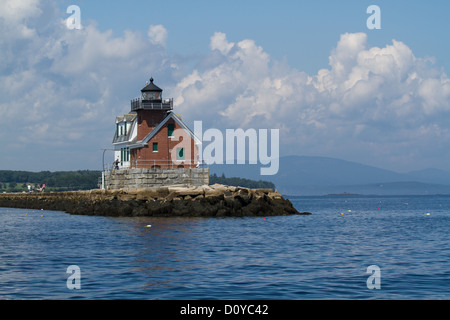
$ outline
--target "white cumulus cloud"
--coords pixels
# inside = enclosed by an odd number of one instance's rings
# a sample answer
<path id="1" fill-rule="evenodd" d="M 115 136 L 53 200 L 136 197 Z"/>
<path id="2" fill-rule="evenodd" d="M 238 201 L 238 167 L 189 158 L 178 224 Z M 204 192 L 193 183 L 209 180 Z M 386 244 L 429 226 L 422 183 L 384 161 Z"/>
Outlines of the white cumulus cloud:
<path id="1" fill-rule="evenodd" d="M 413 149 L 417 157 L 422 152 L 430 153 L 431 141 L 448 141 L 450 137 L 444 116 L 450 112 L 450 81 L 445 73 L 432 65 L 429 59 L 416 57 L 405 43 L 395 40 L 383 47 L 368 47 L 366 33 L 348 33 L 341 36 L 335 48 L 330 51 L 329 68 L 319 70 L 317 74 L 311 75 L 291 68 L 284 63 L 272 60 L 267 52 L 251 40 L 243 40 L 237 43 L 229 42 L 224 33 L 215 33 L 211 39 L 211 52 L 203 69 L 195 70 L 181 81 L 174 90 L 178 107 L 191 120 L 208 119 L 209 125 L 214 127 L 279 128 L 285 152 L 293 154 L 331 154 L 344 158 L 355 157 L 370 164 L 374 159 L 394 162 L 402 158 L 401 154 L 411 154 Z"/>
<path id="2" fill-rule="evenodd" d="M 81 168 L 86 166 L 90 168 L 100 162 L 86 162 L 86 153 L 94 154 L 101 148 L 110 148 L 113 135 L 115 116 L 130 111 L 129 100 L 139 95 L 139 91 L 152 75 L 164 74 L 165 78 L 170 78 L 170 63 L 163 47 L 167 34 L 163 26 L 151 26 L 148 35 L 126 30 L 121 36 L 114 35 L 111 30 L 101 31 L 94 25 L 86 25 L 80 30 L 69 30 L 64 22 L 68 13 L 59 11 L 54 2 L 49 0 L 0 1 L 0 27 L 4 30 L 8 30 L 9 34 L 0 38 L 0 123 L 1 128 L 0 141 L 5 148 L 11 148 L 20 160 L 27 158 L 21 153 L 28 153 L 27 157 L 41 158 L 35 164 L 42 167 L 46 165 L 44 158 L 50 160 L 58 147 L 66 149 L 72 158 L 59 161 L 58 165 L 65 168 L 75 165 Z M 23 30 L 28 30 L 34 35 L 30 38 Z"/>
<path id="3" fill-rule="evenodd" d="M 11 157 L 26 159 L 25 155 L 42 160 L 40 166 L 47 169 L 45 161 L 64 162 L 64 168 L 92 168 L 99 160 L 100 148 L 111 147 L 115 116 L 129 111 L 129 100 L 136 96 L 151 75 L 164 90 L 164 96 L 175 98 L 175 109 L 189 125 L 195 120 L 204 120 L 204 127 L 227 128 L 257 128 L 280 129 L 281 154 L 326 155 L 352 160 L 402 167 L 405 163 L 420 162 L 432 164 L 450 155 L 447 147 L 450 140 L 447 117 L 450 113 L 450 78 L 434 64 L 432 59 L 417 57 L 408 45 L 399 40 L 394 40 L 383 47 L 369 47 L 366 33 L 344 33 L 330 51 L 328 66 L 311 75 L 292 68 L 285 62 L 276 60 L 252 39 L 228 40 L 226 33 L 216 32 L 210 37 L 210 52 L 200 59 L 195 70 L 187 70 L 185 60 L 172 58 L 165 52 L 169 31 L 162 25 L 151 25 L 146 32 L 125 31 L 119 37 L 111 31 L 100 31 L 95 25 L 83 23 L 82 30 L 69 30 L 64 23 L 67 13 L 60 11 L 52 0 L 2 0 L 0 4 L 0 100 L 0 143 L 11 151 L 1 155 L 4 163 L 18 163 Z M 54 161 L 54 152 L 62 158 Z"/>
<path id="4" fill-rule="evenodd" d="M 148 36 L 150 40 L 153 44 L 161 45 L 161 46 L 165 47 L 168 35 L 168 31 L 166 29 L 163 25 L 151 25 L 149 28 L 148 32 Z"/>

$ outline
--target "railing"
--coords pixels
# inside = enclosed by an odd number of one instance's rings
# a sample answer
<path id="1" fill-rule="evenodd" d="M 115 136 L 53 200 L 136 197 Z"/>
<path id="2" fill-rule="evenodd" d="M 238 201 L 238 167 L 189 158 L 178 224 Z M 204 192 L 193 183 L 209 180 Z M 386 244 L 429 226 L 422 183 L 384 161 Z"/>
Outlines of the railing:
<path id="1" fill-rule="evenodd" d="M 115 163 L 109 165 L 105 165 L 104 171 L 109 171 L 125 169 L 134 168 L 157 169 L 165 169 L 188 168 L 208 168 L 204 161 L 201 163 L 197 161 L 183 160 L 174 161 L 168 160 L 143 160 L 137 159 L 139 160 L 135 160 L 127 162 L 119 162 L 117 167 Z"/>
<path id="2" fill-rule="evenodd" d="M 167 99 L 163 101 L 159 102 L 152 102 L 145 100 L 140 99 L 142 98 L 138 98 L 131 100 L 131 109 L 132 111 L 144 109 L 145 110 L 172 110 L 173 108 L 173 99 Z"/>
<path id="3" fill-rule="evenodd" d="M 142 160 L 139 159 L 129 162 L 129 168 L 159 168 L 163 169 L 186 168 L 198 168 L 202 166 L 196 161 L 186 160 L 171 161 L 173 160 Z"/>

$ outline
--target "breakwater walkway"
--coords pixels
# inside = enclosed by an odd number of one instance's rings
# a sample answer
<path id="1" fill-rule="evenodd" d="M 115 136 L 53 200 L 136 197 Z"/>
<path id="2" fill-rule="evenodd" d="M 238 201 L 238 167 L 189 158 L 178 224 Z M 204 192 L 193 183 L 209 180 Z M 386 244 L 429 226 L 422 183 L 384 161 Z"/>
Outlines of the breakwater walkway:
<path id="1" fill-rule="evenodd" d="M 181 216 L 189 217 L 264 216 L 272 216 L 302 214 L 311 214 L 307 212 L 298 212 L 288 199 L 283 198 L 281 194 L 271 189 L 257 189 L 220 185 L 216 185 L 192 187 L 173 186 L 130 190 L 98 190 L 52 193 L 14 193 L 0 194 L 0 207 L 53 210 L 62 211 L 72 214 L 85 215 L 112 216 L 156 216 L 160 217 Z"/>

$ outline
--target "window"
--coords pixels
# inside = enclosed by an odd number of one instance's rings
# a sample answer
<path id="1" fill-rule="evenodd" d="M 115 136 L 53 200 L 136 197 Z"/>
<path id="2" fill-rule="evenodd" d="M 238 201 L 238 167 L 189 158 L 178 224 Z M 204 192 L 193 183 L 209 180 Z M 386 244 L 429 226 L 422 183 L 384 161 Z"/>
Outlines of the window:
<path id="1" fill-rule="evenodd" d="M 120 134 L 122 137 L 123 133 L 123 126 L 120 126 Z"/>
<path id="2" fill-rule="evenodd" d="M 159 143 L 155 142 L 153 144 L 153 152 L 158 152 L 158 144 Z"/>
<path id="3" fill-rule="evenodd" d="M 121 152 L 120 157 L 121 165 L 123 165 L 123 162 L 129 162 L 130 160 L 130 149 L 128 148 L 121 148 Z"/>
<path id="4" fill-rule="evenodd" d="M 184 154 L 184 148 L 177 148 L 177 160 L 183 160 L 185 159 Z"/>
<path id="5" fill-rule="evenodd" d="M 116 136 L 119 137 L 119 125 L 117 122 L 116 127 Z"/>
<path id="6" fill-rule="evenodd" d="M 168 124 L 168 137 L 173 137 L 174 131 L 174 124 Z"/>

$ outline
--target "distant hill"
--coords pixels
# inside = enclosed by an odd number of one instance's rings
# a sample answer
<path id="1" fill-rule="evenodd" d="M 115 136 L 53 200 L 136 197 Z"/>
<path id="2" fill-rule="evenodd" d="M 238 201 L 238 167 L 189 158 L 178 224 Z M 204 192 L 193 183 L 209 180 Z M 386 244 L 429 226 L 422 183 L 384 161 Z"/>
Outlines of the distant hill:
<path id="1" fill-rule="evenodd" d="M 324 157 L 288 156 L 280 157 L 279 172 L 273 176 L 260 176 L 260 165 L 210 165 L 211 174 L 215 173 L 219 175 L 223 173 L 227 176 L 234 176 L 256 180 L 262 179 L 268 181 L 273 182 L 281 193 L 293 195 L 304 195 L 338 193 L 346 192 L 366 194 L 428 194 L 441 193 L 450 194 L 450 172 L 434 169 L 429 169 L 407 173 L 400 173 L 350 161 Z"/>
<path id="2" fill-rule="evenodd" d="M 406 174 L 411 178 L 411 180 L 420 181 L 427 183 L 450 184 L 450 172 L 445 171 L 431 168 L 427 169 L 426 169 L 418 171 L 413 171 Z"/>

